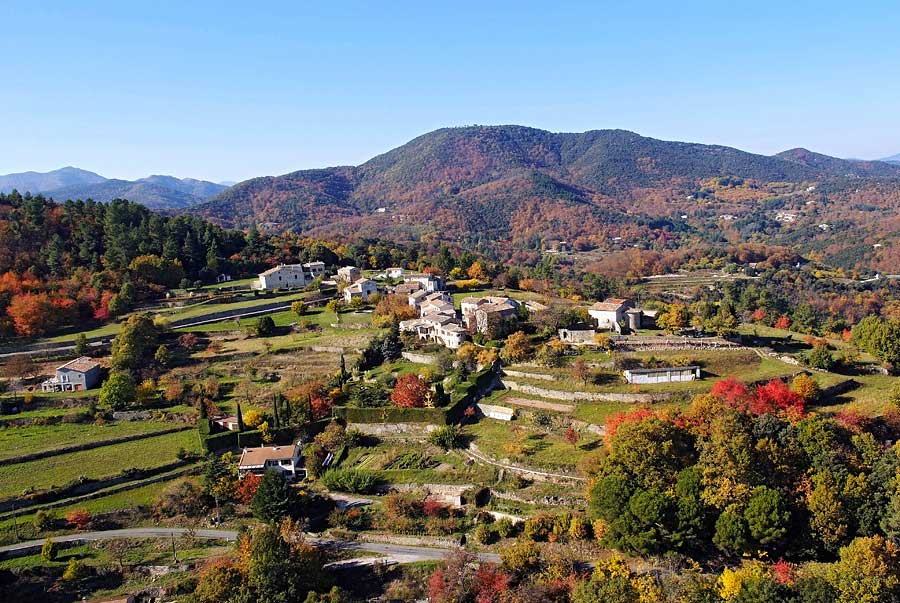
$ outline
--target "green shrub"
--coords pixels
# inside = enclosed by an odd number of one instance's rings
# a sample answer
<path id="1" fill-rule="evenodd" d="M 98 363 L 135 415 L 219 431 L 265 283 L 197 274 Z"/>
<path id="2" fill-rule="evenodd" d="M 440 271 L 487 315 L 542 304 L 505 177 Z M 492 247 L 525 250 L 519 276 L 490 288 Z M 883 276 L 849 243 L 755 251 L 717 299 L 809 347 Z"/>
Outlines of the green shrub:
<path id="1" fill-rule="evenodd" d="M 459 426 L 455 425 L 446 425 L 436 429 L 429 434 L 428 439 L 429 442 L 446 450 L 463 447 L 463 440 Z"/>
<path id="2" fill-rule="evenodd" d="M 323 485 L 330 490 L 342 491 L 353 493 L 370 493 L 380 482 L 380 477 L 378 473 L 370 470 L 351 468 L 345 469 L 336 469 L 325 472 L 321 477 Z"/>
<path id="3" fill-rule="evenodd" d="M 53 542 L 49 537 L 43 545 L 41 549 L 41 557 L 43 560 L 48 562 L 53 561 L 57 558 L 59 548 L 57 543 Z"/>
<path id="4" fill-rule="evenodd" d="M 479 544 L 487 545 L 493 543 L 496 539 L 496 534 L 489 524 L 481 523 L 474 529 L 473 536 Z"/>

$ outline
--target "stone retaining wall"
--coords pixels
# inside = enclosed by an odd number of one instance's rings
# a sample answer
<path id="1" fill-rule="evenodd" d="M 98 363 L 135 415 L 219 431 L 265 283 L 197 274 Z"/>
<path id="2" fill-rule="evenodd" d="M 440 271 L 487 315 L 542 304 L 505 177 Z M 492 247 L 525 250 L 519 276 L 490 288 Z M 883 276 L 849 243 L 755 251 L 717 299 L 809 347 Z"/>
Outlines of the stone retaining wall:
<path id="1" fill-rule="evenodd" d="M 433 355 L 421 353 L 410 352 L 404 351 L 401 356 L 408 361 L 420 364 L 425 364 L 432 365 L 436 363 L 436 357 Z"/>
<path id="2" fill-rule="evenodd" d="M 555 400 L 572 401 L 614 402 L 627 403 L 650 403 L 668 400 L 672 397 L 671 393 L 662 393 L 644 394 L 638 393 L 634 394 L 589 392 L 572 392 L 548 389 L 504 379 L 501 384 L 508 389 Z"/>

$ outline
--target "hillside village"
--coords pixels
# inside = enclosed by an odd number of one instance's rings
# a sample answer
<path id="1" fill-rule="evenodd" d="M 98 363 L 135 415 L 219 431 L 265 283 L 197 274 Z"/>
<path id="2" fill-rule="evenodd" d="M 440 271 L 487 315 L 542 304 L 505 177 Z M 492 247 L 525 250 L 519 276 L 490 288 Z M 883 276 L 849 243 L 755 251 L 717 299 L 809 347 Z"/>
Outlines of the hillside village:
<path id="1" fill-rule="evenodd" d="M 308 538 L 343 538 L 352 533 L 360 552 L 401 542 L 429 559 L 452 539 L 481 555 L 523 542 L 566 542 L 575 556 L 594 555 L 612 544 L 613 511 L 599 511 L 593 475 L 622 426 L 654 416 L 663 421 L 695 416 L 699 404 L 739 404 L 750 413 L 769 412 L 858 417 L 840 408 L 875 404 L 894 381 L 875 359 L 850 356 L 857 335 L 816 339 L 790 330 L 720 304 L 709 308 L 682 303 L 678 278 L 632 296 L 609 296 L 593 301 L 494 285 L 486 278 L 453 279 L 439 271 L 392 267 L 379 270 L 309 261 L 277 264 L 252 276 L 226 274 L 213 285 L 188 294 L 209 296 L 188 319 L 171 296 L 158 307 L 126 314 L 112 337 L 69 333 L 70 349 L 39 342 L 4 357 L 7 388 L 0 417 L 9 446 L 0 497 L 0 528 L 6 543 L 67 533 L 79 527 L 127 528 L 152 521 L 175 528 L 220 530 L 273 516 L 260 501 L 275 494 L 306 523 Z M 130 591 L 147 593 L 158 587 L 134 574 L 123 583 Z M 197 555 L 197 562 L 222 544 L 213 539 L 181 555 Z M 566 537 L 539 535 L 543 530 L 565 530 Z M 837 366 L 839 356 L 857 364 Z M 110 554 L 100 547 L 88 557 Z"/>

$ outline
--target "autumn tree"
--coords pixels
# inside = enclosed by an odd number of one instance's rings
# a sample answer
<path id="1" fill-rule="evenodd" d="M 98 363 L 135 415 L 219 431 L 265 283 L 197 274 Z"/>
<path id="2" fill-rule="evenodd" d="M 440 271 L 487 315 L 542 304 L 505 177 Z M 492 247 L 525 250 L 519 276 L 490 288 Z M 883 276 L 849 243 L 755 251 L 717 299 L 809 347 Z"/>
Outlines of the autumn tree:
<path id="1" fill-rule="evenodd" d="M 501 359 L 508 364 L 513 364 L 528 360 L 532 354 L 532 345 L 527 335 L 522 331 L 518 331 L 508 336 L 503 348 L 500 353 Z"/>
<path id="2" fill-rule="evenodd" d="M 417 408 L 424 407 L 431 392 L 424 380 L 413 374 L 407 374 L 398 378 L 394 389 L 391 395 L 391 400 L 397 407 L 406 408 Z"/>
<path id="3" fill-rule="evenodd" d="M 673 334 L 679 332 L 690 324 L 688 309 L 684 304 L 678 303 L 668 304 L 665 311 L 660 314 L 657 319 L 657 326 L 664 330 L 668 331 Z"/>
<path id="4" fill-rule="evenodd" d="M 806 373 L 801 373 L 794 378 L 791 385 L 791 389 L 802 398 L 805 403 L 809 403 L 815 401 L 821 393 L 821 389 L 816 380 Z"/>

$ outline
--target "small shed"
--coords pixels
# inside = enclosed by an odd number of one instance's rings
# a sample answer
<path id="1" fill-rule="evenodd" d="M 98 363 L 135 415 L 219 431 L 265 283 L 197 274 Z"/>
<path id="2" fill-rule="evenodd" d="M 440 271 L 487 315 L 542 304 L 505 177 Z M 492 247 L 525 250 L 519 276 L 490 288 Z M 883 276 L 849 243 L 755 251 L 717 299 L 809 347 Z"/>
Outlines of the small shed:
<path id="1" fill-rule="evenodd" d="M 479 403 L 476 406 L 479 412 L 485 417 L 504 421 L 511 421 L 515 415 L 515 410 L 511 408 L 502 406 Z"/>
<path id="2" fill-rule="evenodd" d="M 623 375 L 628 383 L 637 384 L 649 384 L 693 381 L 700 378 L 700 366 L 692 365 L 694 366 L 676 367 L 646 368 L 644 369 L 630 369 L 623 371 Z"/>

